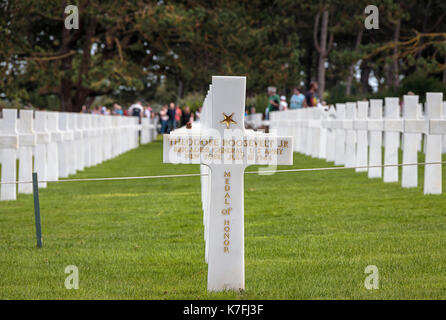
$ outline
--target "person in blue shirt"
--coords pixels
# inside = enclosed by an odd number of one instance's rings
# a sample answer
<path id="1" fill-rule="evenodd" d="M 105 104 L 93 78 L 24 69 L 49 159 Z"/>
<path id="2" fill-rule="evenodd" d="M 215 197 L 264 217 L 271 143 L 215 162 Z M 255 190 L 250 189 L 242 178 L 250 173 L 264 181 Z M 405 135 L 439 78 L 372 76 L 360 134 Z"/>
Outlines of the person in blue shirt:
<path id="1" fill-rule="evenodd" d="M 122 116 L 123 114 L 122 107 L 116 103 L 113 105 L 113 109 L 112 114 L 117 115 L 118 115 Z"/>
<path id="2" fill-rule="evenodd" d="M 295 88 L 294 89 L 293 94 L 290 100 L 290 109 L 298 109 L 303 108 L 304 104 L 305 96 L 303 95 L 298 87 L 297 87 Z"/>

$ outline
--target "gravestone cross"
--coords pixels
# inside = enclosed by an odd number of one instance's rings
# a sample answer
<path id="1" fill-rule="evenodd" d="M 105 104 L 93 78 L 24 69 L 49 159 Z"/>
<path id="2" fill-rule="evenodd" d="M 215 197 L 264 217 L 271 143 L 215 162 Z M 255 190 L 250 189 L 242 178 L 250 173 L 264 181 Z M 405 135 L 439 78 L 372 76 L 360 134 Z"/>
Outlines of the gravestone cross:
<path id="1" fill-rule="evenodd" d="M 208 249 L 208 291 L 237 290 L 243 290 L 245 286 L 244 265 L 244 173 L 246 166 L 257 164 L 272 165 L 292 165 L 293 151 L 292 137 L 279 137 L 270 133 L 256 132 L 244 128 L 245 95 L 246 77 L 212 76 L 211 101 L 206 107 L 211 120 L 200 122 L 200 131 L 183 129 L 176 130 L 163 136 L 163 163 L 189 163 L 204 164 L 210 168 L 209 193 L 209 202 L 207 243 Z"/>

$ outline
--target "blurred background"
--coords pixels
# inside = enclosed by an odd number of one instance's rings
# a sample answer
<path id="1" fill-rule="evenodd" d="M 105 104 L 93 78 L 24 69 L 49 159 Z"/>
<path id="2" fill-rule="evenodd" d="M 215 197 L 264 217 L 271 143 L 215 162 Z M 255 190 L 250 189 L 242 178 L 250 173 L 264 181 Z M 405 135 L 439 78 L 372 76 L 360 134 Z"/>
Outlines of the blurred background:
<path id="1" fill-rule="evenodd" d="M 127 105 L 139 100 L 150 103 L 155 110 L 172 101 L 195 110 L 200 107 L 212 75 L 247 75 L 247 107 L 254 107 L 261 113 L 268 104 L 267 86 L 275 86 L 280 95 L 290 96 L 296 85 L 306 91 L 312 80 L 319 83 L 318 96 L 329 104 L 374 97 L 399 96 L 410 91 L 422 95 L 428 91 L 446 91 L 446 0 L 314 1 L 279 0 L 221 1 L 205 0 L 183 1 L 125 1 L 119 0 L 99 1 L 1 0 L 0 5 L 0 107 L 16 107 L 31 106 L 35 108 L 79 112 L 84 104 L 89 108 L 117 103 Z M 379 29 L 366 29 L 364 22 L 368 15 L 364 11 L 368 5 L 375 5 L 379 10 Z M 67 29 L 64 22 L 74 11 L 64 12 L 69 4 L 78 8 L 78 28 Z"/>

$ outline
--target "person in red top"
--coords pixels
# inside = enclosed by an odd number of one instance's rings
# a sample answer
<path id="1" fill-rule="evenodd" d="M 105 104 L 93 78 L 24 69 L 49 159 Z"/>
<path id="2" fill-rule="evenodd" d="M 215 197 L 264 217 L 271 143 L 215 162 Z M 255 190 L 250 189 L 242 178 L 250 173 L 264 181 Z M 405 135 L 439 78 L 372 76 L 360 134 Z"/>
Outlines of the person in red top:
<path id="1" fill-rule="evenodd" d="M 179 106 L 178 104 L 176 107 L 175 118 L 177 126 L 180 122 L 180 120 L 182 116 L 182 111 L 180 107 Z"/>

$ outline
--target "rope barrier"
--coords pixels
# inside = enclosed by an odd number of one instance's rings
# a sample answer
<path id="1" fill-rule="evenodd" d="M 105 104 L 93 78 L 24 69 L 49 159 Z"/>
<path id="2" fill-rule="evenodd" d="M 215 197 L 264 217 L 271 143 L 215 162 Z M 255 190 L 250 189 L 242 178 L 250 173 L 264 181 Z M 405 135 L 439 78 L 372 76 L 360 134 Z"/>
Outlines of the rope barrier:
<path id="1" fill-rule="evenodd" d="M 446 164 L 446 161 L 442 161 L 440 162 L 426 162 L 407 164 L 400 164 L 382 165 L 368 166 L 346 167 L 343 166 L 335 167 L 309 168 L 293 169 L 263 170 L 253 171 L 246 171 L 245 174 L 273 173 L 294 172 L 322 171 L 336 170 L 357 169 L 379 168 L 390 167 L 395 167 L 410 166 L 425 165 Z M 99 181 L 124 180 L 149 179 L 170 178 L 186 177 L 207 176 L 209 174 L 202 174 L 199 173 L 195 174 L 182 174 L 166 175 L 150 176 L 128 177 L 117 177 L 95 178 L 72 179 L 54 180 L 38 180 L 39 183 L 67 182 Z M 28 181 L 0 182 L 0 184 L 14 184 L 31 183 L 34 181 Z"/>
<path id="2" fill-rule="evenodd" d="M 168 175 L 150 176 L 128 177 L 117 177 L 95 178 L 74 179 L 54 180 L 38 180 L 39 183 L 67 182 L 71 182 L 94 181 L 99 181 L 122 180 L 126 180 L 145 179 L 168 178 L 186 177 L 197 176 L 207 176 L 207 174 L 179 174 L 175 175 Z M 32 183 L 32 181 L 18 181 L 14 182 L 4 182 L 0 183 L 1 184 L 13 184 L 28 183 Z"/>
<path id="3" fill-rule="evenodd" d="M 442 164 L 446 164 L 446 160 L 441 162 L 434 162 L 426 163 L 426 162 L 407 164 L 402 164 L 382 165 L 368 166 L 346 167 L 334 167 L 314 168 L 292 169 L 287 169 L 266 171 L 260 171 L 261 173 L 290 172 L 295 172 L 318 171 L 338 170 L 349 169 L 365 169 L 372 168 L 395 167 L 408 166 L 427 165 Z M 259 171 L 249 171 L 244 173 L 247 173 L 245 174 L 259 173 Z"/>

